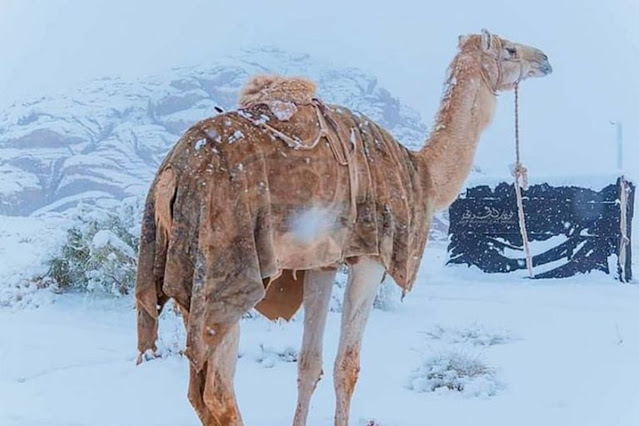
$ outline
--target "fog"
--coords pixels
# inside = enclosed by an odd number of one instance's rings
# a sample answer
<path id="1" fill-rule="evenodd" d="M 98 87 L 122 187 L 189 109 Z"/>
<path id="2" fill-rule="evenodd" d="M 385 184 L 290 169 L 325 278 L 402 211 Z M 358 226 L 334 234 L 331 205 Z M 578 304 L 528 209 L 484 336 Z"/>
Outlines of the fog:
<path id="1" fill-rule="evenodd" d="M 639 127 L 636 104 L 639 96 L 639 34 L 639 3 L 632 0 L 511 2 L 498 0 L 442 2 L 408 1 L 376 2 L 326 0 L 312 3 L 290 0 L 253 1 L 141 0 L 0 0 L 0 108 L 29 97 L 64 92 L 95 78 L 117 75 L 128 78 L 160 73 L 172 67 L 214 62 L 217 58 L 243 48 L 266 45 L 310 54 L 329 65 L 358 67 L 374 75 L 397 96 L 420 112 L 429 125 L 439 102 L 445 70 L 454 55 L 458 35 L 487 29 L 510 39 L 543 49 L 549 56 L 555 72 L 547 78 L 524 82 L 521 89 L 521 116 L 523 159 L 533 174 L 571 174 L 609 171 L 615 167 L 615 130 L 610 120 L 624 121 L 625 165 L 633 174 L 639 174 Z M 489 173 L 505 174 L 513 160 L 513 93 L 501 94 L 495 122 L 483 136 L 476 162 Z"/>

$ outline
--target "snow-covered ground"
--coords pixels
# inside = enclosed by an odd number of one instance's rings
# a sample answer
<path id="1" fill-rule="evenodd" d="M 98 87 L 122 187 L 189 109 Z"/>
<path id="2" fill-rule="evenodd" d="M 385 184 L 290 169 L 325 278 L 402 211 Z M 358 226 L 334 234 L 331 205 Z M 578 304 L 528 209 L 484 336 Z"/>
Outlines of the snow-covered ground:
<path id="1" fill-rule="evenodd" d="M 381 426 L 508 425 L 638 426 L 639 422 L 639 285 L 622 285 L 599 273 L 568 280 L 534 281 L 514 276 L 486 275 L 464 267 L 445 267 L 445 246 L 433 244 L 427 248 L 420 276 L 413 292 L 391 312 L 374 310 L 363 342 L 362 369 L 353 402 L 351 424 L 363 426 L 373 419 Z M 177 353 L 183 336 L 179 321 L 169 314 L 162 322 L 161 345 L 167 357 L 135 366 L 135 315 L 132 299 L 78 294 L 52 295 L 46 290 L 28 290 L 19 300 L 0 308 L 0 426 L 135 425 L 199 425 L 186 397 L 188 362 Z M 291 323 L 274 323 L 258 318 L 244 320 L 236 381 L 239 401 L 246 425 L 275 426 L 290 424 L 296 398 L 296 352 L 302 337 L 300 315 Z M 53 219 L 0 218 L 0 289 L 8 295 L 17 274 L 35 270 L 37 261 L 61 230 Z M 324 376 L 313 398 L 310 425 L 332 425 L 333 406 L 332 363 L 336 352 L 339 313 L 330 312 L 327 327 Z M 480 363 L 484 369 L 475 380 L 447 377 L 466 388 L 461 392 L 442 389 L 430 392 L 433 379 L 426 375 L 441 370 L 449 359 Z"/>
<path id="2" fill-rule="evenodd" d="M 46 292 L 38 292 L 36 286 L 29 283 L 29 279 L 35 275 L 47 272 L 43 262 L 59 245 L 60 240 L 64 237 L 69 219 L 65 215 L 50 214 L 39 218 L 23 217 L 0 216 L 0 310 L 7 307 L 16 308 L 27 306 L 36 308 L 41 302 L 48 303 L 51 299 L 51 295 Z M 0 355 L 0 371 L 4 369 Z M 0 345 L 0 354 L 4 350 Z"/>

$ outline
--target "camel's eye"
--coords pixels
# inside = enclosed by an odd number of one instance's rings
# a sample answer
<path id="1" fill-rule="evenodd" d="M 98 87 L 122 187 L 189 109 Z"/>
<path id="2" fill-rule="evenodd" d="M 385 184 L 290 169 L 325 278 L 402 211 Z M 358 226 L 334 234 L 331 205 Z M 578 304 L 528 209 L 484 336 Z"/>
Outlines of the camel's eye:
<path id="1" fill-rule="evenodd" d="M 509 47 L 505 49 L 511 57 L 516 57 L 517 55 L 517 50 L 515 48 Z"/>

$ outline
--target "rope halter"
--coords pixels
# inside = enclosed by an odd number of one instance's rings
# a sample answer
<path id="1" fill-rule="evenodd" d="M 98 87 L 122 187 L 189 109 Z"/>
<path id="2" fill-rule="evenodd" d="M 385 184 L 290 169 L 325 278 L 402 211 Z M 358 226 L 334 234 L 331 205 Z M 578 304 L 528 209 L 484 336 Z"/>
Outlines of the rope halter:
<path id="1" fill-rule="evenodd" d="M 516 62 L 520 68 L 518 77 L 513 84 L 515 89 L 524 78 L 524 70 L 523 61 L 519 58 L 507 58 L 503 56 L 503 48 L 502 41 L 499 37 L 489 34 L 492 43 L 496 44 L 498 52 L 496 56 L 479 48 L 481 59 L 479 66 L 480 74 L 484 83 L 488 89 L 493 95 L 497 96 L 499 88 L 502 86 L 504 77 L 503 66 L 503 62 Z M 487 59 L 495 61 L 497 73 L 497 77 L 494 84 L 491 84 L 491 78 L 487 75 L 482 63 Z"/>

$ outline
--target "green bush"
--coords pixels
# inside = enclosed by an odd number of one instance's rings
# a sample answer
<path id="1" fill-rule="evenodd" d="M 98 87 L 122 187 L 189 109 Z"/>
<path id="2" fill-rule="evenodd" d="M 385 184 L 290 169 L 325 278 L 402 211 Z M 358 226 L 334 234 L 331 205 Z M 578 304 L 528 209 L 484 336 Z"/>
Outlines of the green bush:
<path id="1" fill-rule="evenodd" d="M 67 233 L 67 237 L 58 254 L 48 261 L 48 273 L 38 281 L 61 292 L 71 290 L 107 292 L 118 296 L 128 294 L 134 288 L 137 263 L 137 254 L 139 239 L 139 228 L 141 209 L 141 202 L 136 199 L 127 199 L 115 208 L 105 209 L 93 206 L 89 207 L 85 206 L 79 207 L 73 218 L 73 224 Z"/>

